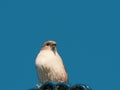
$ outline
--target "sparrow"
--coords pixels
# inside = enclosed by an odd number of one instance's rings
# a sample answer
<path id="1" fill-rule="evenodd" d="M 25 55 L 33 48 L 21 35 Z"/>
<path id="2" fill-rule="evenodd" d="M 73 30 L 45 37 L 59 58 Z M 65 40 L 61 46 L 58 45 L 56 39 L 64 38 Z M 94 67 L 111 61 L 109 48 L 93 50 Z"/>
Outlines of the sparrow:
<path id="1" fill-rule="evenodd" d="M 55 41 L 46 41 L 43 45 L 41 49 L 36 58 L 35 63 L 36 68 L 37 72 L 38 78 L 41 84 L 42 84 L 49 81 L 52 82 L 68 82 L 68 75 L 67 73 L 61 57 L 60 56 L 57 51 L 56 45 L 57 45 Z"/>

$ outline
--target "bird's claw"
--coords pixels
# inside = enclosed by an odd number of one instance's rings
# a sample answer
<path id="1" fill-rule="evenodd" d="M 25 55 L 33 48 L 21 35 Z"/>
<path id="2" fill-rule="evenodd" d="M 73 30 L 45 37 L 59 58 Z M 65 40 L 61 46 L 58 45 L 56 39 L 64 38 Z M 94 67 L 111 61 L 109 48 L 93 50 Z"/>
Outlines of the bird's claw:
<path id="1" fill-rule="evenodd" d="M 36 88 L 39 89 L 40 89 L 41 85 L 42 84 L 36 84 Z"/>

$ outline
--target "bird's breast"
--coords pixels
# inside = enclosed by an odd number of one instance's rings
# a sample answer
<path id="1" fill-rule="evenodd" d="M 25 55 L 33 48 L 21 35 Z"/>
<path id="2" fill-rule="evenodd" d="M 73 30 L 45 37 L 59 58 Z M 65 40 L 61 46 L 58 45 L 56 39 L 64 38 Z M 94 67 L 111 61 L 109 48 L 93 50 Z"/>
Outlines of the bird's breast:
<path id="1" fill-rule="evenodd" d="M 61 61 L 59 60 L 60 58 L 51 51 L 41 51 L 38 55 L 35 62 L 36 66 L 39 67 L 46 65 L 49 66 L 53 66 L 58 64 L 59 63 L 60 65 Z"/>
<path id="2" fill-rule="evenodd" d="M 67 73 L 66 73 L 61 57 L 57 54 L 59 53 L 54 54 L 54 52 L 50 51 L 41 51 L 38 55 L 35 62 L 37 68 L 39 80 L 42 82 L 48 81 L 49 80 L 54 81 L 58 81 L 62 82 L 63 81 L 64 82 L 65 81 L 66 83 L 67 79 Z"/>

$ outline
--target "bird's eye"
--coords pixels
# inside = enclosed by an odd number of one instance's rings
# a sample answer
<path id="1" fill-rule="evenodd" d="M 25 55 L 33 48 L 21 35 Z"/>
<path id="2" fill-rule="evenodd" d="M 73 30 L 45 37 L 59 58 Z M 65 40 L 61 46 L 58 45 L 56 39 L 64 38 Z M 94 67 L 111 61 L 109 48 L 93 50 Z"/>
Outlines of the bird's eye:
<path id="1" fill-rule="evenodd" d="M 50 46 L 50 43 L 45 44 L 48 46 Z"/>

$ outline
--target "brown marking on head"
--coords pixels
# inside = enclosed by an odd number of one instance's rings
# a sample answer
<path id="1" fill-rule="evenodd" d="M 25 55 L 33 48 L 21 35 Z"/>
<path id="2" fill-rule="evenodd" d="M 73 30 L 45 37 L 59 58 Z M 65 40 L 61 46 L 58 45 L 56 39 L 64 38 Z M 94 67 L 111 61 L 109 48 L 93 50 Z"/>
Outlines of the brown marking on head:
<path id="1" fill-rule="evenodd" d="M 43 45 L 42 49 L 44 49 L 48 50 L 46 49 L 51 50 L 55 53 L 56 51 L 56 42 L 54 41 L 46 41 Z"/>

